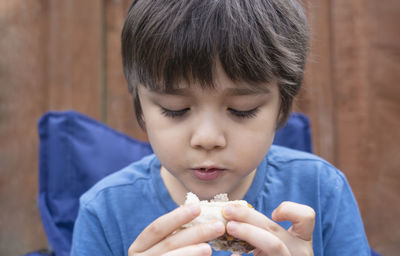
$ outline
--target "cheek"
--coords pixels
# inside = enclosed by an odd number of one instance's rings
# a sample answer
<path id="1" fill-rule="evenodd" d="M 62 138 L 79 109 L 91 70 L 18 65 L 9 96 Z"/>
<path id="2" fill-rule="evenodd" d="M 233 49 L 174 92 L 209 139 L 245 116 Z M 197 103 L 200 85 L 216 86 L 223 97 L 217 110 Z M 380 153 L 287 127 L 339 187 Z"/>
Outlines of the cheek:
<path id="1" fill-rule="evenodd" d="M 267 153 L 273 141 L 275 134 L 275 128 L 276 124 L 275 119 L 272 118 L 268 119 L 262 118 L 250 126 L 245 129 L 240 129 L 236 130 L 235 139 L 234 141 L 236 150 L 235 154 L 238 159 L 248 159 L 253 162 L 257 163 L 261 162 Z M 243 160 L 243 162 L 247 162 L 247 160 Z"/>
<path id="2" fill-rule="evenodd" d="M 160 121 L 164 117 L 160 117 L 153 120 L 150 119 L 146 120 L 146 129 L 149 141 L 155 154 L 158 156 L 161 161 L 163 160 L 176 159 L 180 152 L 184 152 L 184 145 L 185 141 L 184 136 L 184 132 L 178 127 L 172 128 L 164 124 L 166 122 Z"/>
<path id="3" fill-rule="evenodd" d="M 150 136 L 148 136 L 150 142 L 153 150 L 159 160 L 163 166 L 170 170 L 174 170 L 183 164 L 177 159 L 183 159 L 179 156 L 181 156 L 183 150 L 181 147 L 181 141 L 174 139 L 170 136 L 163 136 L 159 133 L 155 132 Z"/>
<path id="4" fill-rule="evenodd" d="M 177 159 L 178 153 L 183 151 L 184 133 L 181 126 L 174 125 L 163 115 L 159 107 L 145 98 L 142 101 L 143 118 L 145 125 L 145 129 L 150 143 L 154 152 L 159 158 L 160 160 Z"/>
<path id="5" fill-rule="evenodd" d="M 273 141 L 274 137 L 274 131 L 265 131 L 263 132 L 255 132 L 247 134 L 242 134 L 241 139 L 236 141 L 236 146 L 237 150 L 236 155 L 241 158 L 254 159 L 254 161 L 260 161 L 264 158 L 270 147 Z"/>

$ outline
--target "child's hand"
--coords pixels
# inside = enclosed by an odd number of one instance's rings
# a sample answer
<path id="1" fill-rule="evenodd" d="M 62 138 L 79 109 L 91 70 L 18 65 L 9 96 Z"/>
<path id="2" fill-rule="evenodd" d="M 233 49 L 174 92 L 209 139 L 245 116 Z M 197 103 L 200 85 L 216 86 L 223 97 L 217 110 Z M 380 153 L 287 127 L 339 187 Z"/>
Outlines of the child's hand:
<path id="1" fill-rule="evenodd" d="M 312 237 L 315 221 L 315 212 L 311 207 L 291 202 L 283 202 L 272 214 L 272 219 L 276 221 L 288 221 L 292 222 L 292 227 L 288 230 L 286 230 L 270 219 L 254 209 L 237 205 L 231 205 L 226 207 L 223 212 L 226 219 L 229 221 L 226 228 L 227 233 L 235 237 L 246 241 L 256 247 L 254 254 L 258 256 L 265 255 L 289 255 L 294 256 L 299 255 L 303 256 L 308 255 L 313 255 L 312 242 Z"/>
<path id="2" fill-rule="evenodd" d="M 224 224 L 221 222 L 209 223 L 211 224 L 198 225 L 176 232 L 182 225 L 191 221 L 200 214 L 200 207 L 197 205 L 187 205 L 178 208 L 171 212 L 160 217 L 144 229 L 134 242 L 133 242 L 128 251 L 128 256 L 162 255 L 166 255 L 170 256 L 175 255 L 212 255 L 211 247 L 206 242 L 214 239 L 224 234 L 225 230 Z"/>

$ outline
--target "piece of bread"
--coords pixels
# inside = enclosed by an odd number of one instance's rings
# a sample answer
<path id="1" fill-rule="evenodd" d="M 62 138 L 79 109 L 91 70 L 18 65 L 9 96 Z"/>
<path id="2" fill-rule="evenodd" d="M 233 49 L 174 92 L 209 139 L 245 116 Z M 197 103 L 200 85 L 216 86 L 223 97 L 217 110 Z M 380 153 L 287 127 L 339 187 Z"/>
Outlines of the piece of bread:
<path id="1" fill-rule="evenodd" d="M 217 220 L 222 221 L 226 226 L 227 220 L 223 216 L 222 212 L 223 208 L 228 204 L 237 204 L 252 208 L 253 207 L 244 200 L 229 201 L 227 194 L 220 194 L 215 196 L 213 200 L 209 201 L 200 201 L 198 197 L 194 193 L 189 192 L 186 196 L 185 204 L 199 204 L 201 209 L 201 214 L 195 219 L 191 222 L 182 226 L 185 228 L 195 225 L 204 223 L 208 223 Z M 211 241 L 210 242 L 212 246 L 215 250 L 219 250 L 230 251 L 239 254 L 248 253 L 256 249 L 251 245 L 245 241 L 235 238 L 226 233 L 224 235 L 218 238 Z"/>

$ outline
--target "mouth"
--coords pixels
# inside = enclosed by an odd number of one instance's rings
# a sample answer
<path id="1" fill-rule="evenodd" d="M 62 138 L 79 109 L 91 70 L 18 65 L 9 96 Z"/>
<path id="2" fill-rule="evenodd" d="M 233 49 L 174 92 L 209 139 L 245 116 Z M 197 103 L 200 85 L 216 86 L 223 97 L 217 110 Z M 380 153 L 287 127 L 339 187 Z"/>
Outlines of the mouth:
<path id="1" fill-rule="evenodd" d="M 208 181 L 216 180 L 226 169 L 214 167 L 198 167 L 200 168 L 195 168 L 191 169 L 195 177 L 197 177 L 199 180 Z"/>

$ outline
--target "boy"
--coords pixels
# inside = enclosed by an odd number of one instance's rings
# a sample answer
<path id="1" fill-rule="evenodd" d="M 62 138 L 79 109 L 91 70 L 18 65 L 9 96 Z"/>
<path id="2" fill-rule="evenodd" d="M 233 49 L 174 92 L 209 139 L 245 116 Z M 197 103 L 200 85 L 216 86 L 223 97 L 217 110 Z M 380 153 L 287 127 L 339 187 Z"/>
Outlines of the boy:
<path id="1" fill-rule="evenodd" d="M 122 50 L 124 71 L 135 106 L 137 119 L 147 134 L 155 154 L 145 158 L 104 179 L 82 197 L 80 211 L 74 230 L 72 255 L 211 255 L 212 251 L 207 242 L 226 233 L 254 245 L 256 255 L 369 255 L 369 247 L 355 200 L 343 174 L 321 159 L 313 155 L 271 145 L 276 129 L 284 124 L 289 114 L 292 101 L 301 85 L 307 48 L 308 30 L 305 16 L 299 4 L 292 0 L 134 0 L 130 8 L 122 31 Z M 246 199 L 255 209 L 231 205 L 222 211 L 228 222 L 226 226 L 218 222 L 193 227 L 177 232 L 181 226 L 199 215 L 200 209 L 196 205 L 181 206 L 189 190 L 204 200 L 225 192 L 231 200 Z M 214 252 L 214 255 L 230 255 L 226 252 Z"/>

